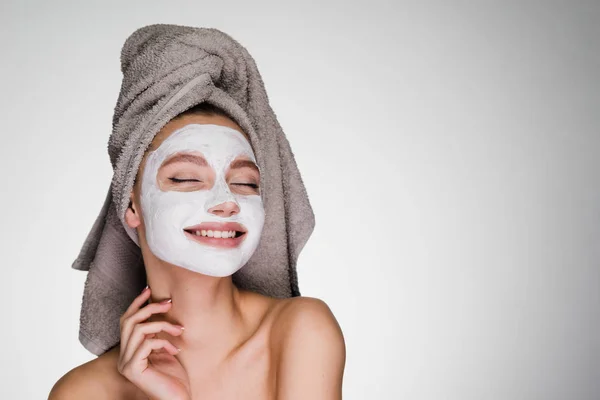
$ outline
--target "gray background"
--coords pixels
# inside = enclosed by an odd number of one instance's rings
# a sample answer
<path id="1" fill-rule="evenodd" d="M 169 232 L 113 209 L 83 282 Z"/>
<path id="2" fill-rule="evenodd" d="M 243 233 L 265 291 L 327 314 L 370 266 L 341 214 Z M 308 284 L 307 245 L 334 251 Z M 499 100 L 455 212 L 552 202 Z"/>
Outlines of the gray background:
<path id="1" fill-rule="evenodd" d="M 279 2 L 241 1 L 142 1 L 112 2 L 4 1 L 0 7 L 1 133 L 2 206 L 0 279 L 4 303 L 0 334 L 2 348 L 0 399 L 44 399 L 55 381 L 74 366 L 95 358 L 78 343 L 78 318 L 85 273 L 69 269 L 102 204 L 112 173 L 106 147 L 120 83 L 119 52 L 125 38 L 139 26 L 159 22 L 220 28 L 241 42 L 256 59 L 274 108 L 291 143 L 317 216 L 317 228 L 298 261 L 301 293 L 327 301 L 344 331 L 347 347 L 344 399 L 600 399 L 600 6 L 599 2 L 467 1 L 428 2 L 370 1 Z"/>

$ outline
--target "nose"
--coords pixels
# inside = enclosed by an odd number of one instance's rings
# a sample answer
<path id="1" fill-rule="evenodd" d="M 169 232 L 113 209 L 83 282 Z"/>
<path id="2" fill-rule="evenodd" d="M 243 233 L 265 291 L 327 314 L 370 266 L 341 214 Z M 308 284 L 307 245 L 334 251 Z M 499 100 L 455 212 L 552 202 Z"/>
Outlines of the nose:
<path id="1" fill-rule="evenodd" d="M 209 212 L 222 217 L 229 217 L 233 215 L 238 214 L 240 211 L 239 207 L 237 203 L 232 201 L 226 201 L 212 207 L 207 211 Z"/>

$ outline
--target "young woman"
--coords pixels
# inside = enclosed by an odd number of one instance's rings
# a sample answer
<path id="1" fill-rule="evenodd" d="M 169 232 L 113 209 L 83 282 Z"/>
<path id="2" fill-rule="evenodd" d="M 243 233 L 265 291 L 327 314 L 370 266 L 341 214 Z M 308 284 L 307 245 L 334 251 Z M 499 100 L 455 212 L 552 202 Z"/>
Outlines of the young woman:
<path id="1" fill-rule="evenodd" d="M 314 225 L 312 211 L 286 139 L 268 103 L 261 78 L 251 57 L 241 45 L 219 30 L 158 24 L 137 29 L 127 40 L 120 56 L 124 78 L 114 117 L 109 152 L 115 173 L 104 206 L 72 268 L 89 271 L 82 306 L 79 341 L 98 358 L 68 371 L 51 389 L 50 400 L 85 399 L 158 399 L 162 400 L 219 399 L 340 400 L 345 359 L 345 345 L 340 326 L 324 301 L 299 295 L 294 264 Z"/>
<path id="2" fill-rule="evenodd" d="M 157 134 L 142 161 L 131 196 L 131 205 L 127 212 L 127 224 L 138 231 L 149 286 L 131 304 L 121 318 L 121 343 L 96 359 L 71 370 L 56 383 L 50 394 L 50 400 L 84 399 L 159 399 L 164 400 L 203 399 L 340 399 L 345 356 L 344 338 L 336 320 L 324 301 L 302 296 L 280 299 L 236 288 L 230 275 L 219 277 L 181 267 L 158 258 L 148 246 L 144 208 L 140 196 L 145 179 L 155 179 L 159 190 L 167 194 L 209 193 L 223 179 L 227 186 L 223 191 L 258 198 L 260 177 L 254 162 L 250 144 L 241 128 L 219 110 L 206 105 L 201 105 L 174 118 Z M 207 212 L 223 222 L 197 226 L 193 233 L 200 249 L 210 247 L 235 249 L 250 243 L 245 250 L 252 252 L 260 229 L 260 206 L 253 202 L 219 201 L 210 196 L 198 197 Z M 164 150 L 161 164 L 148 171 L 148 154 L 156 150 Z M 167 141 L 174 134 L 189 133 L 184 153 L 176 141 Z M 215 265 L 198 265 L 199 270 L 217 265 L 218 260 L 208 255 L 204 260 Z M 159 212 L 164 205 L 159 203 L 152 211 Z M 247 221 L 243 225 L 232 221 Z"/>

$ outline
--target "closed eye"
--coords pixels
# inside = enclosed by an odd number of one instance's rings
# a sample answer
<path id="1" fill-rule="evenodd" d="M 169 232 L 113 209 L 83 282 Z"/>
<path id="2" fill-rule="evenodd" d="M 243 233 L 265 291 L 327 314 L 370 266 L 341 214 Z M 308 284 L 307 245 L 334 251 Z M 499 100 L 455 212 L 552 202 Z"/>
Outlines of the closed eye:
<path id="1" fill-rule="evenodd" d="M 232 183 L 232 185 L 248 186 L 256 189 L 258 188 L 258 185 L 251 183 Z"/>
<path id="2" fill-rule="evenodd" d="M 194 179 L 184 179 L 172 178 L 168 178 L 172 181 L 176 183 L 185 182 L 202 182 L 202 181 Z"/>

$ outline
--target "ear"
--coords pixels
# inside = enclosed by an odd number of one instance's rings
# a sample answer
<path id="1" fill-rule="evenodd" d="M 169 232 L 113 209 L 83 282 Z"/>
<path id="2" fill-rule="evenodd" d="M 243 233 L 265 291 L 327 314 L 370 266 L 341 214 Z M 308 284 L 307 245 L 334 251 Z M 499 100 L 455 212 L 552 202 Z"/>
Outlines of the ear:
<path id="1" fill-rule="evenodd" d="M 130 202 L 129 206 L 126 211 L 125 218 L 126 222 L 130 228 L 137 228 L 141 223 L 140 213 L 135 204 L 133 190 L 130 194 Z"/>

